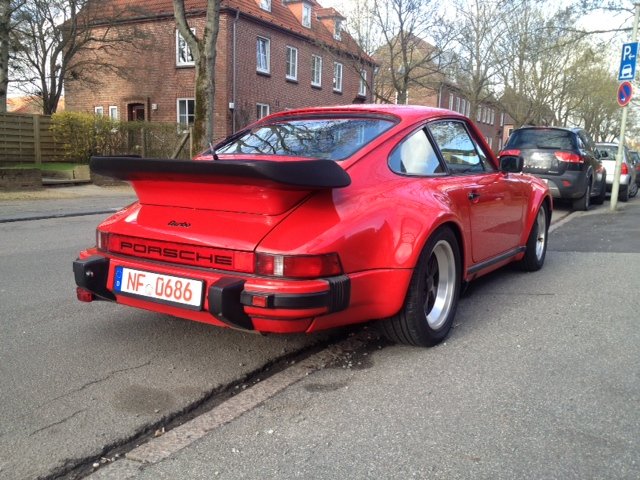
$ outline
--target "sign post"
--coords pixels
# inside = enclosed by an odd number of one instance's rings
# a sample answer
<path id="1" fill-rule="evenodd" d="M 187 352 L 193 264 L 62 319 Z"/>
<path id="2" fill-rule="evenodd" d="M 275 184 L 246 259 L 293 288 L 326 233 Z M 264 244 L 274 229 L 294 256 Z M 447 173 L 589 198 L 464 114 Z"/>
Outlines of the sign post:
<path id="1" fill-rule="evenodd" d="M 638 50 L 637 36 L 638 32 L 638 23 L 640 15 L 640 3 L 636 3 L 632 37 L 632 43 L 628 43 L 623 45 L 621 60 L 618 79 L 623 82 L 619 87 L 617 96 L 618 102 L 623 107 L 619 141 L 610 200 L 610 211 L 616 211 L 620 185 L 621 168 L 624 151 L 625 131 L 628 112 L 628 105 L 632 96 L 632 88 L 627 91 L 628 83 L 635 78 L 635 73 L 636 61 Z"/>

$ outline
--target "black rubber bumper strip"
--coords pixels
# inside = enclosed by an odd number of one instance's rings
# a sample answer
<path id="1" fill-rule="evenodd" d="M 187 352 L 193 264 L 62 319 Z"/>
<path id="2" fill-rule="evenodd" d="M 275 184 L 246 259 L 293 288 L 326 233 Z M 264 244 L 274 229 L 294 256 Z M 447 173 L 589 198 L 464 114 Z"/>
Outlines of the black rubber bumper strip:
<path id="1" fill-rule="evenodd" d="M 240 299 L 244 286 L 244 281 L 240 279 L 229 277 L 224 277 L 212 284 L 208 290 L 209 312 L 219 320 L 230 326 L 247 330 L 253 330 L 254 328 L 251 318 L 245 314 Z"/>
<path id="2" fill-rule="evenodd" d="M 109 269 L 109 259 L 100 255 L 95 255 L 84 259 L 78 259 L 73 262 L 73 269 L 76 285 L 91 292 L 100 299 L 115 301 L 116 299 L 113 293 L 107 289 L 107 281 Z"/>

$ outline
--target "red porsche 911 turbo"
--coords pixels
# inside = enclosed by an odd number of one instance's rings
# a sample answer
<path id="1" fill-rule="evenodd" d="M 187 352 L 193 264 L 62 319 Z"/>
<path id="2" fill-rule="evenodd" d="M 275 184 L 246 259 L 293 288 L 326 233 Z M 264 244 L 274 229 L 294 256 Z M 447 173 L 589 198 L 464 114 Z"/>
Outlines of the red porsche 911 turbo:
<path id="1" fill-rule="evenodd" d="M 547 186 L 539 179 L 522 173 L 522 157 L 504 156 L 499 163 L 470 119 L 450 111 L 416 106 L 362 105 L 315 108 L 277 113 L 256 122 L 191 161 L 126 157 L 93 157 L 90 165 L 94 172 L 131 182 L 139 200 L 108 218 L 96 230 L 96 246 L 82 251 L 73 266 L 79 301 L 105 300 L 219 326 L 273 333 L 311 332 L 377 319 L 388 339 L 406 344 L 428 346 L 441 342 L 450 330 L 463 284 L 514 261 L 530 272 L 541 268 L 545 258 L 552 201 Z"/>

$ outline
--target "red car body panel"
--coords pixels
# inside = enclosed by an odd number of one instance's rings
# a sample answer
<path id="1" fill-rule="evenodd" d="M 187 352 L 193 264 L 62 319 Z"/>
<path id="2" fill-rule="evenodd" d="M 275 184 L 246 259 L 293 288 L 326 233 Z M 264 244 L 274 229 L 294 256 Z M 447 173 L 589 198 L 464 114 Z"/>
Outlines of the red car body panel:
<path id="1" fill-rule="evenodd" d="M 544 201 L 551 209 L 551 199 L 546 185 L 533 176 L 503 173 L 479 131 L 466 117 L 446 110 L 400 106 L 351 106 L 309 109 L 272 115 L 254 125 L 308 116 L 363 115 L 392 119 L 396 124 L 347 158 L 336 163 L 350 176 L 350 185 L 338 188 L 289 184 L 273 179 L 208 171 L 202 174 L 194 173 L 130 172 L 127 176 L 140 200 L 109 218 L 98 227 L 101 246 L 82 251 L 74 268 L 77 286 L 98 298 L 106 298 L 122 304 L 210 324 L 278 333 L 311 332 L 394 315 L 402 308 L 413 270 L 430 235 L 445 223 L 453 229 L 461 247 L 463 279 L 467 281 L 521 258 L 538 209 Z M 462 175 L 447 175 L 427 178 L 399 175 L 390 169 L 387 160 L 400 141 L 427 123 L 439 119 L 461 120 L 496 171 Z M 117 267 L 203 281 L 203 301 L 192 309 L 114 291 Z M 337 276 L 312 278 L 276 278 L 256 272 L 258 256 L 272 254 L 278 256 L 317 256 L 337 254 L 342 272 Z M 194 159 L 202 164 L 237 162 L 251 164 L 255 157 L 229 154 L 217 158 L 204 154 Z M 272 155 L 268 161 L 296 165 L 299 157 Z M 93 279 L 97 265 L 107 270 L 99 282 Z M 235 323 L 221 309 L 239 316 L 243 322 Z"/>

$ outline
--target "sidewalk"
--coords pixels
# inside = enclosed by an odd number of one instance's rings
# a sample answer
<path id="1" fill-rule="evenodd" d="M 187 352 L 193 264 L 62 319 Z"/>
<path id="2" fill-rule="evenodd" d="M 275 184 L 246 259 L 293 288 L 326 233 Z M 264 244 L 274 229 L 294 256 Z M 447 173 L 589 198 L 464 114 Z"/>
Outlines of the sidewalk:
<path id="1" fill-rule="evenodd" d="M 41 190 L 25 191 L 0 192 L 0 223 L 29 220 L 112 213 L 136 200 L 136 196 L 132 188 L 128 185 L 102 187 L 91 184 L 86 185 L 58 187 L 47 187 Z"/>

